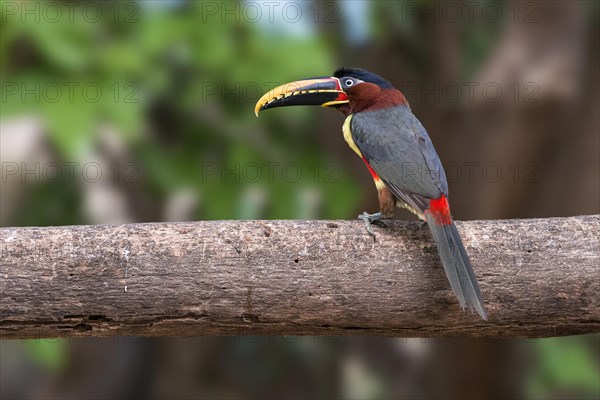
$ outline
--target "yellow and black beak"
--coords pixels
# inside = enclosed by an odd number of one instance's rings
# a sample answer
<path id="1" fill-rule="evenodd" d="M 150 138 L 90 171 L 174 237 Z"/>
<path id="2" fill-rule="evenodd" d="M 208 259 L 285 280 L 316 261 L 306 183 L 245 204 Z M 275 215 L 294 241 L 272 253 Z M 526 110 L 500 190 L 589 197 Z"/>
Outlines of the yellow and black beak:
<path id="1" fill-rule="evenodd" d="M 257 117 L 259 112 L 266 109 L 284 106 L 299 105 L 319 105 L 325 107 L 337 104 L 348 103 L 348 96 L 342 89 L 339 79 L 334 77 L 326 77 L 324 78 L 315 78 L 291 82 L 272 89 L 261 97 L 256 104 L 255 109 L 255 113 Z"/>

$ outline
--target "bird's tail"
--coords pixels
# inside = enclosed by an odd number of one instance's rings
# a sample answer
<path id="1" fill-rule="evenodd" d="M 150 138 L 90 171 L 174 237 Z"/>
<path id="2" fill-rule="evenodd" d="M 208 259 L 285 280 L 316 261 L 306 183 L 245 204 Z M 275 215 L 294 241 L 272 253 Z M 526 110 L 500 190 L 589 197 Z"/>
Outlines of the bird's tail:
<path id="1" fill-rule="evenodd" d="M 450 216 L 448 210 L 447 214 L 442 216 L 432 207 L 425 212 L 425 216 L 437 246 L 444 270 L 454 292 L 458 298 L 461 306 L 463 309 L 467 306 L 472 309 L 475 309 L 482 319 L 487 320 L 487 315 L 476 277 L 457 229 Z M 444 196 L 443 199 L 446 203 L 446 209 L 448 204 Z"/>

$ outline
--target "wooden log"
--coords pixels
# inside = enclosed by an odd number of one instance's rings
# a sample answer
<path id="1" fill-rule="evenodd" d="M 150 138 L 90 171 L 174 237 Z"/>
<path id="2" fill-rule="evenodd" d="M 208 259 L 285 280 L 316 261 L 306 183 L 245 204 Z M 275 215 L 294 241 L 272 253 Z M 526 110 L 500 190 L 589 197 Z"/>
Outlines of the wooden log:
<path id="1" fill-rule="evenodd" d="M 389 221 L 387 228 L 375 228 L 377 240 L 373 241 L 360 221 L 215 221 L 88 226 L 5 228 L 0 229 L 0 338 L 41 338 L 82 336 L 137 335 L 160 336 L 219 335 L 362 335 L 408 337 L 466 336 L 481 337 L 543 337 L 600 332 L 600 215 L 561 218 L 456 222 L 479 280 L 490 318 L 484 322 L 476 314 L 461 310 L 448 284 L 427 226 L 416 222 Z"/>

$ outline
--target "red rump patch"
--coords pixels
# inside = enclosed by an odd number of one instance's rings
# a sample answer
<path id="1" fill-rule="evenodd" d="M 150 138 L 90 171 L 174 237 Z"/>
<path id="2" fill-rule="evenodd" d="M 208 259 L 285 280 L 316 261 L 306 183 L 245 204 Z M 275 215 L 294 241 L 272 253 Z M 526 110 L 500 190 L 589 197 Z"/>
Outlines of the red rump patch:
<path id="1" fill-rule="evenodd" d="M 449 204 L 444 194 L 439 198 L 430 200 L 429 210 L 434 217 L 436 222 L 442 225 L 447 225 L 452 223 L 450 212 Z"/>
<path id="2" fill-rule="evenodd" d="M 363 156 L 362 158 L 363 160 L 368 169 L 374 180 L 380 180 L 379 176 L 378 175 L 372 168 L 368 162 Z"/>

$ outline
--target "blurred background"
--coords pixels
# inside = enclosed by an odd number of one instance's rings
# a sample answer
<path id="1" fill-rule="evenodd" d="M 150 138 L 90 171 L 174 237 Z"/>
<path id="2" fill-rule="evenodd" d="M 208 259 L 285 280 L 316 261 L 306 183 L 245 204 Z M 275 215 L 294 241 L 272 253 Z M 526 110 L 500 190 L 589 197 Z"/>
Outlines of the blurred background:
<path id="1" fill-rule="evenodd" d="M 475 1 L 468 2 L 390 1 L 206 1 L 58 2 L 2 1 L 0 11 L 1 137 L 0 225 L 5 226 L 34 226 L 218 219 L 351 219 L 364 210 L 375 211 L 378 206 L 373 183 L 363 164 L 347 147 L 341 135 L 342 116 L 331 111 L 298 106 L 253 116 L 254 103 L 266 90 L 295 79 L 331 74 L 339 65 L 362 67 L 381 74 L 403 91 L 430 135 L 447 170 L 454 217 L 462 220 L 564 216 L 600 213 L 599 38 L 599 5 L 593 1 Z M 0 394 L 2 398 L 276 398 L 600 398 L 600 336 L 595 335 L 537 340 L 487 340 L 290 337 L 125 338 L 0 341 Z M 413 218 L 399 210 L 397 218 Z"/>

